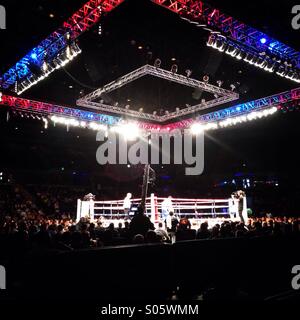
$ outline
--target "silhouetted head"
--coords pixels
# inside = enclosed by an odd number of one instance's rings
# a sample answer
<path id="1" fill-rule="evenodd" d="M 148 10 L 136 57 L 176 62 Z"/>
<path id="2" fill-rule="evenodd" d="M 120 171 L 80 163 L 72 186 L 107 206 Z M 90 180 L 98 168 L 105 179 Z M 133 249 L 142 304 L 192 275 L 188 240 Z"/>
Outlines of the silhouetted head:
<path id="1" fill-rule="evenodd" d="M 154 243 L 158 242 L 158 240 L 156 232 L 152 230 L 148 230 L 150 231 L 147 231 L 146 236 L 145 238 L 147 243 Z"/>
<path id="2" fill-rule="evenodd" d="M 144 242 L 144 236 L 140 234 L 136 234 L 138 235 L 135 235 L 132 242 L 135 244 L 143 244 Z"/>

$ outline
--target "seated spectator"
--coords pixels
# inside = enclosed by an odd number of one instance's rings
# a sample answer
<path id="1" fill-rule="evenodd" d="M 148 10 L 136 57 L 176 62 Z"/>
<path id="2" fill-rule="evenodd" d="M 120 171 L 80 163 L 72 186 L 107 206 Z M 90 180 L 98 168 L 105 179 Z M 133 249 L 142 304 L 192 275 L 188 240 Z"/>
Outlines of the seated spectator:
<path id="1" fill-rule="evenodd" d="M 115 229 L 114 223 L 110 223 L 108 229 L 111 233 L 113 238 L 119 237 L 120 235 L 117 229 Z"/>
<path id="2" fill-rule="evenodd" d="M 164 228 L 163 227 L 163 223 L 159 222 L 158 227 L 155 231 L 157 235 L 159 235 L 162 239 L 162 241 L 166 241 L 165 242 L 170 240 L 170 238 L 168 234 Z"/>
<path id="3" fill-rule="evenodd" d="M 133 238 L 132 243 L 135 244 L 143 244 L 144 242 L 144 236 L 140 234 L 136 234 Z"/>
<path id="4" fill-rule="evenodd" d="M 156 234 L 156 232 L 152 230 L 148 230 L 145 237 L 145 242 L 148 243 L 157 243 L 161 242 L 162 238 Z"/>
<path id="5" fill-rule="evenodd" d="M 57 231 L 54 237 L 55 242 L 58 243 L 63 242 L 63 238 L 64 230 L 63 224 L 62 226 L 61 224 L 57 226 Z"/>
<path id="6" fill-rule="evenodd" d="M 144 213 L 144 209 L 140 206 L 136 214 L 131 221 L 130 225 L 129 226 L 130 232 L 132 237 L 136 235 L 137 234 L 141 234 L 144 236 L 145 236 L 148 230 L 154 230 L 154 226 L 152 222 L 150 220 Z"/>
<path id="7" fill-rule="evenodd" d="M 130 237 L 129 227 L 129 223 L 130 222 L 126 221 L 124 223 L 124 228 L 120 229 L 119 231 L 120 237 L 121 237 L 128 240 Z"/>
<path id="8" fill-rule="evenodd" d="M 197 232 L 196 237 L 198 239 L 209 239 L 211 235 L 211 233 L 208 229 L 208 224 L 209 223 L 205 222 L 201 224 L 200 227 Z"/>
<path id="9" fill-rule="evenodd" d="M 187 218 L 183 219 L 182 218 L 177 228 L 176 234 L 176 241 L 194 240 L 196 237 L 196 231 L 192 229 L 191 230 L 191 225 Z"/>
<path id="10" fill-rule="evenodd" d="M 83 248 L 89 248 L 91 245 L 91 241 L 90 234 L 88 230 L 88 226 L 87 224 L 83 224 L 81 227 L 81 242 L 80 247 Z"/>
<path id="11" fill-rule="evenodd" d="M 220 237 L 220 226 L 221 225 L 217 224 L 212 228 L 211 237 L 213 239 L 215 239 Z"/>
<path id="12" fill-rule="evenodd" d="M 93 240 L 96 240 L 97 236 L 96 238 L 95 224 L 94 223 L 90 223 L 88 230 L 90 234 L 90 238 Z"/>
<path id="13" fill-rule="evenodd" d="M 242 223 L 240 223 L 236 226 L 235 237 L 239 238 L 237 237 L 245 237 L 247 234 L 247 229 L 246 231 L 244 224 Z"/>

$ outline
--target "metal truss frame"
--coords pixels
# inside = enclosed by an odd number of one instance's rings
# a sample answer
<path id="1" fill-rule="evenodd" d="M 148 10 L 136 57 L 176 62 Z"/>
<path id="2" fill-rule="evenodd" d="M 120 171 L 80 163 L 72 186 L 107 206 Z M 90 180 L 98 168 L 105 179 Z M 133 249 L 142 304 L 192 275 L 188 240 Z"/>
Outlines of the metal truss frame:
<path id="1" fill-rule="evenodd" d="M 199 26 L 210 28 L 214 31 L 219 31 L 224 35 L 241 44 L 260 52 L 269 52 L 281 59 L 285 59 L 292 63 L 295 67 L 300 68 L 300 53 L 294 49 L 286 45 L 262 32 L 243 23 L 199 0 L 152 0 L 153 2 L 170 10 L 178 14 L 183 18 Z M 266 39 L 266 43 L 261 43 L 260 39 L 264 38 Z"/>
<path id="2" fill-rule="evenodd" d="M 267 53 L 290 63 L 295 67 L 300 68 L 300 53 L 293 49 L 261 32 L 229 16 L 199 0 L 151 0 L 156 4 L 166 8 L 178 14 L 181 18 L 185 19 L 199 27 L 206 27 L 214 31 L 218 31 L 235 42 L 251 50 Z M 28 63 L 33 62 L 40 67 L 50 59 L 54 59 L 60 52 L 68 46 L 69 41 L 73 41 L 90 28 L 101 19 L 102 13 L 111 11 L 125 0 L 90 0 L 83 6 L 58 29 L 31 51 L 4 74 L 0 78 L 1 88 L 8 89 L 18 81 L 32 75 Z M 111 125 L 118 123 L 121 119 L 120 117 L 105 115 L 99 113 L 24 99 L 3 95 L 0 104 L 12 107 L 24 112 L 38 113 L 46 116 L 53 115 L 76 118 L 83 121 L 94 121 Z M 204 123 L 213 122 L 248 113 L 254 110 L 259 110 L 269 106 L 282 104 L 300 99 L 300 87 L 293 90 L 227 108 L 199 116 L 197 120 Z M 194 120 L 188 119 L 167 125 L 139 122 L 140 127 L 151 130 L 182 128 L 189 127 Z M 168 120 L 164 115 L 161 120 L 166 121 L 185 114 L 168 114 Z M 266 44 L 261 43 L 260 38 L 266 38 Z M 198 110 L 204 110 L 199 105 L 194 107 Z M 197 110 L 187 109 L 188 114 Z M 38 58 L 33 60 L 33 54 Z M 145 120 L 154 120 L 146 117 Z M 92 102 L 88 100 L 90 107 Z"/>
<path id="3" fill-rule="evenodd" d="M 165 130 L 170 131 L 176 129 L 185 129 L 190 127 L 196 120 L 203 124 L 215 122 L 238 116 L 246 115 L 254 111 L 259 111 L 274 106 L 279 107 L 291 101 L 300 101 L 300 87 L 295 89 L 263 98 L 237 105 L 214 112 L 202 115 L 195 119 L 189 119 L 164 125 L 156 123 L 150 123 L 143 121 L 139 121 L 138 124 L 140 128 L 146 131 L 156 131 Z M 44 117 L 55 115 L 68 118 L 73 118 L 80 121 L 95 122 L 112 126 L 118 124 L 122 119 L 118 117 L 101 114 L 90 111 L 86 111 L 69 107 L 40 102 L 7 95 L 3 95 L 0 101 L 0 105 L 7 106 L 19 111 L 42 115 Z"/>
<path id="4" fill-rule="evenodd" d="M 135 70 L 100 88 L 82 98 L 77 101 L 78 106 L 99 110 L 107 112 L 121 114 L 142 119 L 150 120 L 151 121 L 164 122 L 202 110 L 239 99 L 239 95 L 236 93 L 217 86 L 169 71 L 150 65 L 145 65 Z M 218 97 L 193 106 L 183 108 L 177 111 L 169 113 L 163 116 L 132 110 L 117 106 L 109 105 L 99 102 L 94 101 L 100 99 L 102 94 L 105 93 L 111 92 L 128 84 L 142 77 L 149 75 L 194 88 L 199 88 L 203 91 L 218 95 Z"/>
<path id="5" fill-rule="evenodd" d="M 300 87 L 295 89 L 263 98 L 258 99 L 248 102 L 240 104 L 213 112 L 201 115 L 195 119 L 189 119 L 178 122 L 172 123 L 168 127 L 172 129 L 185 128 L 190 126 L 193 122 L 198 121 L 204 124 L 214 122 L 248 114 L 254 111 L 259 111 L 272 106 L 280 107 L 281 105 L 286 103 L 292 101 L 300 100 Z"/>
<path id="6" fill-rule="evenodd" d="M 226 119 L 232 117 L 243 115 L 253 111 L 261 110 L 261 109 L 272 106 L 277 106 L 286 102 L 300 99 L 300 88 L 299 88 L 270 96 L 252 101 L 240 104 L 214 112 L 197 117 L 199 121 L 208 122 Z"/>
<path id="7" fill-rule="evenodd" d="M 108 125 L 114 125 L 118 123 L 121 119 L 121 118 L 111 116 L 73 108 L 65 106 L 58 105 L 37 101 L 11 96 L 3 95 L 1 100 L 0 105 L 11 107 L 19 111 L 35 114 L 38 114 L 45 117 L 55 115 L 62 117 L 78 119 L 80 121 L 95 122 Z"/>
<path id="8" fill-rule="evenodd" d="M 257 30 L 210 6 L 199 0 L 151 0 L 156 4 L 164 7 L 178 14 L 182 17 L 199 26 L 206 26 L 218 30 L 228 37 L 235 41 L 259 52 L 268 51 L 279 58 L 287 60 L 300 69 L 300 53 L 297 51 Z M 74 40 L 100 20 L 102 12 L 109 12 L 125 0 L 90 0 L 75 13 L 64 23 L 62 27 L 55 31 L 0 77 L 0 84 L 2 88 L 7 89 L 16 83 L 15 82 L 31 75 L 32 74 L 28 66 L 32 59 L 33 53 L 37 58 L 35 64 L 42 66 L 43 62 L 54 57 L 69 44 L 66 35 L 68 34 L 71 40 Z M 268 39 L 264 45 L 259 41 L 262 37 Z"/>
<path id="9" fill-rule="evenodd" d="M 18 81 L 33 74 L 32 73 L 27 65 L 32 62 L 41 67 L 43 63 L 56 57 L 60 51 L 67 47 L 69 42 L 75 40 L 83 33 L 88 30 L 99 21 L 103 12 L 108 12 L 112 10 L 125 0 L 90 0 L 67 20 L 62 27 L 57 30 L 39 44 L 38 46 L 34 48 L 24 57 L 5 73 L 0 78 L 0 85 L 5 89 L 7 89 Z M 34 55 L 36 59 L 31 58 Z"/>

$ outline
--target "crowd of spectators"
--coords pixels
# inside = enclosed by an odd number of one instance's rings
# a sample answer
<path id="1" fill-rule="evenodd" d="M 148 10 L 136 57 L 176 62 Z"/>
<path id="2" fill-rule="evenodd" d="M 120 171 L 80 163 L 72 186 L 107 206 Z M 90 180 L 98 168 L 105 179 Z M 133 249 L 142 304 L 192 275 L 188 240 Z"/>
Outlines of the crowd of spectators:
<path id="1" fill-rule="evenodd" d="M 100 218 L 92 222 L 87 219 L 82 219 L 77 223 L 68 216 L 64 216 L 60 219 L 50 218 L 39 212 L 34 213 L 25 211 L 25 215 L 23 210 L 20 215 L 14 217 L 6 216 L 2 221 L 0 227 L 0 239 L 10 246 L 15 246 L 22 249 L 41 248 L 52 248 L 66 250 L 72 250 L 108 246 L 151 243 L 170 243 L 178 241 L 201 239 L 209 239 L 251 237 L 268 236 L 297 235 L 300 233 L 299 225 L 300 219 L 283 217 L 273 218 L 251 218 L 246 225 L 235 221 L 225 220 L 210 227 L 206 221 L 201 224 L 199 230 L 193 229 L 188 218 L 184 218 L 178 219 L 173 217 L 172 225 L 169 229 L 164 222 L 160 222 L 155 226 L 146 215 L 140 212 L 131 220 L 119 222 L 117 228 L 113 222 L 104 228 L 104 220 Z"/>
<path id="2" fill-rule="evenodd" d="M 20 185 L 0 191 L 0 244 L 5 242 L 9 247 L 14 246 L 18 248 L 51 248 L 69 250 L 108 246 L 150 243 L 172 243 L 176 241 L 227 238 L 292 235 L 299 234 L 299 218 L 277 217 L 269 216 L 249 219 L 245 225 L 241 222 L 226 220 L 216 221 L 213 225 L 204 219 L 199 227 L 195 228 L 187 217 L 175 217 L 172 212 L 167 220 L 154 225 L 140 210 L 132 220 L 120 221 L 107 225 L 106 221 L 101 218 L 95 221 L 89 221 L 89 219 L 83 219 L 78 223 L 73 219 L 75 210 L 76 200 L 84 190 L 79 190 L 70 192 L 65 188 L 54 187 L 54 190 L 47 186 L 36 189 L 32 187 L 25 190 Z"/>

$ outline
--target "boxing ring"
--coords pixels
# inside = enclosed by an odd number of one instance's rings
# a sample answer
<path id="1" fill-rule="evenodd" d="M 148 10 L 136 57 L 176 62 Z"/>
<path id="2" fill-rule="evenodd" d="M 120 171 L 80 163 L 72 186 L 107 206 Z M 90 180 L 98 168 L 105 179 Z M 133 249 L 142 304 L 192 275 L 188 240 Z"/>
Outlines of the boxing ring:
<path id="1" fill-rule="evenodd" d="M 208 221 L 209 225 L 213 225 L 217 223 L 221 223 L 225 220 L 239 221 L 238 210 L 238 203 L 231 198 L 227 199 L 198 199 L 176 198 L 171 198 L 174 213 L 179 219 L 183 217 L 189 218 L 192 226 L 197 227 L 204 221 Z M 132 204 L 132 208 L 129 216 L 124 213 L 123 204 L 124 200 L 118 200 L 96 201 L 93 200 L 85 201 L 78 199 L 77 204 L 77 222 L 83 217 L 89 217 L 92 221 L 99 220 L 105 225 L 113 223 L 117 226 L 119 223 L 123 223 L 135 214 L 135 210 L 141 201 L 140 197 L 135 199 L 131 199 Z M 163 221 L 162 214 L 163 201 L 167 198 L 158 197 L 154 194 L 151 194 L 151 196 L 146 198 L 145 209 L 145 214 L 150 218 L 152 222 L 156 224 Z M 243 216 L 246 222 L 248 220 L 247 211 L 247 202 L 245 196 L 244 200 L 243 211 Z"/>

